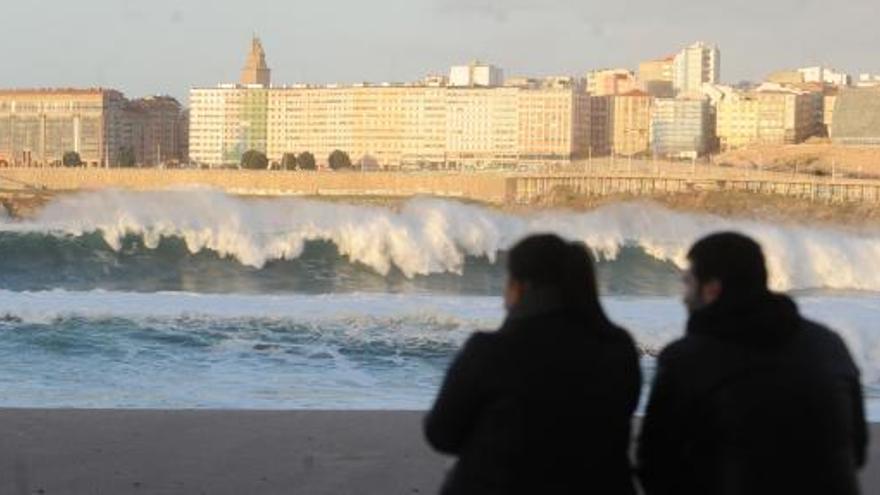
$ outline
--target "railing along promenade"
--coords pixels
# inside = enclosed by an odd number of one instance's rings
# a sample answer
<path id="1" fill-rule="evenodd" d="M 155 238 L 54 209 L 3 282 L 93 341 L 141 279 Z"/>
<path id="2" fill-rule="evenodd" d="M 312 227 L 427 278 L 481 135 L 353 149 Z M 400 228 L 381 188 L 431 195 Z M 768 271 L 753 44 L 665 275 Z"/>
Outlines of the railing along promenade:
<path id="1" fill-rule="evenodd" d="M 588 196 L 628 195 L 633 196 L 644 196 L 706 192 L 744 192 L 757 194 L 783 196 L 832 203 L 856 202 L 880 204 L 880 180 L 823 177 L 766 172 L 760 173 L 737 173 L 701 170 L 695 173 L 630 173 L 626 172 L 582 173 L 559 173 L 535 175 L 521 175 L 508 178 L 506 202 L 524 204 L 531 203 L 559 192 Z"/>
<path id="2" fill-rule="evenodd" d="M 110 188 L 137 190 L 151 190 L 199 186 L 213 188 L 240 195 L 341 196 L 372 196 L 405 197 L 423 195 L 458 198 L 498 204 L 507 203 L 528 204 L 559 192 L 596 196 L 677 194 L 704 191 L 740 191 L 761 194 L 786 196 L 826 202 L 860 202 L 880 204 L 880 180 L 791 174 L 710 166 L 674 165 L 664 166 L 643 162 L 619 166 L 596 166 L 574 165 L 549 171 L 505 172 L 495 171 L 477 172 L 447 171 L 425 172 L 318 172 L 135 168 L 131 169 L 69 168 L 0 168 L 0 192 L 7 194 L 53 193 Z"/>

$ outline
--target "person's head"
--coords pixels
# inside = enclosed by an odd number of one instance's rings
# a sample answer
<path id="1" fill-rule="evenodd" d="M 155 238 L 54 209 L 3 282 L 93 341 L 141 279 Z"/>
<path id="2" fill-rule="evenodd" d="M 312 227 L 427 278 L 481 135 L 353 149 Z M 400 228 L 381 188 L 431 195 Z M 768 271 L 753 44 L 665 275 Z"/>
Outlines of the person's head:
<path id="1" fill-rule="evenodd" d="M 521 241 L 512 248 L 508 255 L 508 278 L 505 294 L 505 306 L 509 310 L 518 305 L 526 294 L 532 291 L 543 291 L 553 293 L 568 305 L 587 309 L 599 307 L 597 287 L 592 257 L 584 244 L 568 242 L 553 234 L 533 235 Z"/>
<path id="2" fill-rule="evenodd" d="M 690 265 L 684 276 L 685 291 L 684 301 L 689 311 L 692 312 L 720 301 L 732 301 L 744 299 L 765 293 L 767 289 L 767 272 L 763 253 L 759 244 L 747 236 L 731 232 L 725 232 L 711 235 L 700 240 L 692 246 L 688 254 Z"/>

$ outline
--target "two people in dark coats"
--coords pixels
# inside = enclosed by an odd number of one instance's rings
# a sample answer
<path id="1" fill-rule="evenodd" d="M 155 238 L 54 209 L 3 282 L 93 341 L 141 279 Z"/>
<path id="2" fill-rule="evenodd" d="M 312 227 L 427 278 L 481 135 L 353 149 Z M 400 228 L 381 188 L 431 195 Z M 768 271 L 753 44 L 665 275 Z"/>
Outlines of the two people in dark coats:
<path id="1" fill-rule="evenodd" d="M 700 240 L 689 252 L 690 269 L 685 273 L 685 301 L 690 313 L 685 335 L 661 352 L 639 440 L 635 473 L 647 494 L 858 494 L 857 469 L 865 464 L 867 433 L 859 373 L 841 339 L 828 329 L 801 317 L 793 300 L 767 290 L 767 273 L 761 248 L 741 234 L 722 233 Z M 443 494 L 593 493 L 636 494 L 629 453 L 632 415 L 639 401 L 641 381 L 636 348 L 629 334 L 608 319 L 600 304 L 592 259 L 585 247 L 548 234 L 525 239 L 510 251 L 505 299 L 508 315 L 500 331 L 472 335 L 452 364 L 424 427 L 427 439 L 435 449 L 458 458 L 442 489 Z"/>

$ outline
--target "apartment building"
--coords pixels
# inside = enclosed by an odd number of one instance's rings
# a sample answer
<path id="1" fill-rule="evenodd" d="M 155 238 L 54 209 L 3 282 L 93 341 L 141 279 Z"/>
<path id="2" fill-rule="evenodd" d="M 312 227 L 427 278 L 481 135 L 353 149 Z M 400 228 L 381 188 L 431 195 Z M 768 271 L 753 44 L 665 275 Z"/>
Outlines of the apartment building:
<path id="1" fill-rule="evenodd" d="M 658 156 L 677 158 L 695 158 L 709 152 L 714 138 L 710 105 L 708 99 L 703 97 L 656 98 L 653 106 L 651 129 L 651 140 L 653 152 Z"/>
<path id="2" fill-rule="evenodd" d="M 558 80 L 549 80 L 544 86 L 522 89 L 517 93 L 518 107 L 518 153 L 520 160 L 554 160 L 586 157 L 589 153 L 590 119 L 590 96 L 570 83 Z"/>
<path id="3" fill-rule="evenodd" d="M 880 74 L 863 73 L 859 75 L 859 77 L 856 86 L 860 88 L 872 87 L 876 87 L 880 86 Z"/>
<path id="4" fill-rule="evenodd" d="M 0 161 L 16 166 L 46 166 L 60 163 L 65 152 L 77 152 L 83 162 L 90 166 L 112 166 L 116 164 L 120 149 L 126 145 L 125 119 L 124 108 L 127 102 L 121 92 L 108 89 L 23 89 L 19 90 L 0 90 Z"/>
<path id="5" fill-rule="evenodd" d="M 620 94 L 629 92 L 638 88 L 638 82 L 634 74 L 630 71 L 626 69 L 603 69 L 589 72 L 587 75 L 587 91 L 594 96 L 606 96 Z"/>
<path id="6" fill-rule="evenodd" d="M 504 77 L 503 70 L 493 65 L 483 63 L 479 61 L 474 61 L 467 65 L 453 66 L 450 70 L 448 81 L 448 86 L 459 87 L 495 87 L 503 85 L 504 81 Z"/>
<path id="7" fill-rule="evenodd" d="M 673 85 L 674 77 L 674 56 L 670 56 L 659 59 L 647 61 L 640 63 L 638 73 L 638 80 L 643 90 L 652 96 L 660 98 L 666 98 L 674 96 L 674 89 Z"/>
<path id="8" fill-rule="evenodd" d="M 720 82 L 721 60 L 721 54 L 717 46 L 707 44 L 703 42 L 697 42 L 678 53 L 673 60 L 673 87 L 677 93 L 699 92 L 703 84 L 716 84 Z"/>
<path id="9" fill-rule="evenodd" d="M 611 96 L 590 96 L 589 139 L 590 154 L 594 156 L 603 156 L 608 155 L 612 152 L 613 132 L 613 116 L 612 103 L 613 101 Z"/>
<path id="10" fill-rule="evenodd" d="M 613 153 L 618 155 L 629 156 L 645 155 L 650 153 L 650 131 L 653 97 L 644 91 L 634 90 L 627 93 L 611 97 L 610 113 L 612 144 Z"/>
<path id="11" fill-rule="evenodd" d="M 518 159 L 519 104 L 518 99 L 519 88 L 506 88 L 449 88 L 446 93 L 446 151 L 448 166 L 455 167 L 469 165 L 479 168 L 509 165 L 515 165 Z"/>
<path id="12" fill-rule="evenodd" d="M 348 152 L 354 163 L 370 168 L 452 168 L 466 165 L 479 168 L 505 166 L 528 160 L 568 159 L 587 155 L 589 151 L 590 123 L 590 99 L 584 92 L 572 87 L 548 85 L 533 87 L 465 87 L 427 86 L 422 84 L 376 85 L 361 84 L 352 86 L 299 86 L 266 88 L 235 85 L 206 89 L 192 89 L 191 96 L 190 152 L 194 161 L 214 165 L 235 165 L 246 150 L 253 149 L 265 152 L 271 160 L 280 160 L 284 153 L 312 152 L 321 164 L 336 148 Z"/>
<path id="13" fill-rule="evenodd" d="M 243 153 L 252 149 L 267 153 L 268 135 L 268 101 L 269 90 L 262 85 L 245 85 L 227 84 L 212 88 L 195 88 L 190 91 L 190 112 L 189 151 L 191 160 L 197 163 L 215 165 L 238 164 Z"/>
<path id="14" fill-rule="evenodd" d="M 848 86 L 852 84 L 852 78 L 849 74 L 822 66 L 816 66 L 789 70 L 782 70 L 771 73 L 766 80 L 769 82 L 779 84 L 792 84 L 796 85 L 800 84 L 809 83 L 837 86 Z"/>
<path id="15" fill-rule="evenodd" d="M 848 86 L 852 84 L 852 77 L 847 73 L 826 67 L 822 66 L 814 66 L 797 69 L 797 72 L 801 74 L 805 83 L 817 83 L 828 84 L 838 86 Z"/>
<path id="16" fill-rule="evenodd" d="M 717 103 L 717 133 L 722 150 L 727 150 L 757 144 L 798 144 L 819 133 L 822 119 L 822 93 L 774 85 L 766 85 L 756 91 L 734 93 Z"/>
<path id="17" fill-rule="evenodd" d="M 125 145 L 131 152 L 130 156 L 137 165 L 153 166 L 164 163 L 185 161 L 187 157 L 185 147 L 187 140 L 188 125 L 183 117 L 183 108 L 177 100 L 168 96 L 153 96 L 129 101 L 124 105 L 125 125 Z"/>

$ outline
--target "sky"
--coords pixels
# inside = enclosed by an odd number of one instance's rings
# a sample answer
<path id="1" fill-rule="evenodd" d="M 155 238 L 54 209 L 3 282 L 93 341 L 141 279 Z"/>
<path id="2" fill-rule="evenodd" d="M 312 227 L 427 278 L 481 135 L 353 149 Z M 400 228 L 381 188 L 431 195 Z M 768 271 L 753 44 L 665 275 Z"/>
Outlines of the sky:
<path id="1" fill-rule="evenodd" d="M 722 53 L 722 80 L 729 83 L 761 79 L 773 70 L 823 64 L 856 74 L 863 72 L 880 73 L 880 30 L 876 28 L 877 0 L 838 0 L 834 3 L 809 0 L 727 0 L 723 3 L 705 0 L 375 0 L 19 0 L 4 0 L 4 26 L 0 33 L 0 87 L 109 87 L 121 90 L 131 97 L 168 93 L 186 103 L 189 88 L 237 81 L 254 33 L 262 38 L 274 84 L 417 80 L 429 73 L 446 73 L 449 66 L 477 59 L 503 67 L 507 75 L 584 75 L 588 70 L 607 67 L 637 68 L 639 61 L 666 56 L 699 39 L 720 45 Z"/>

